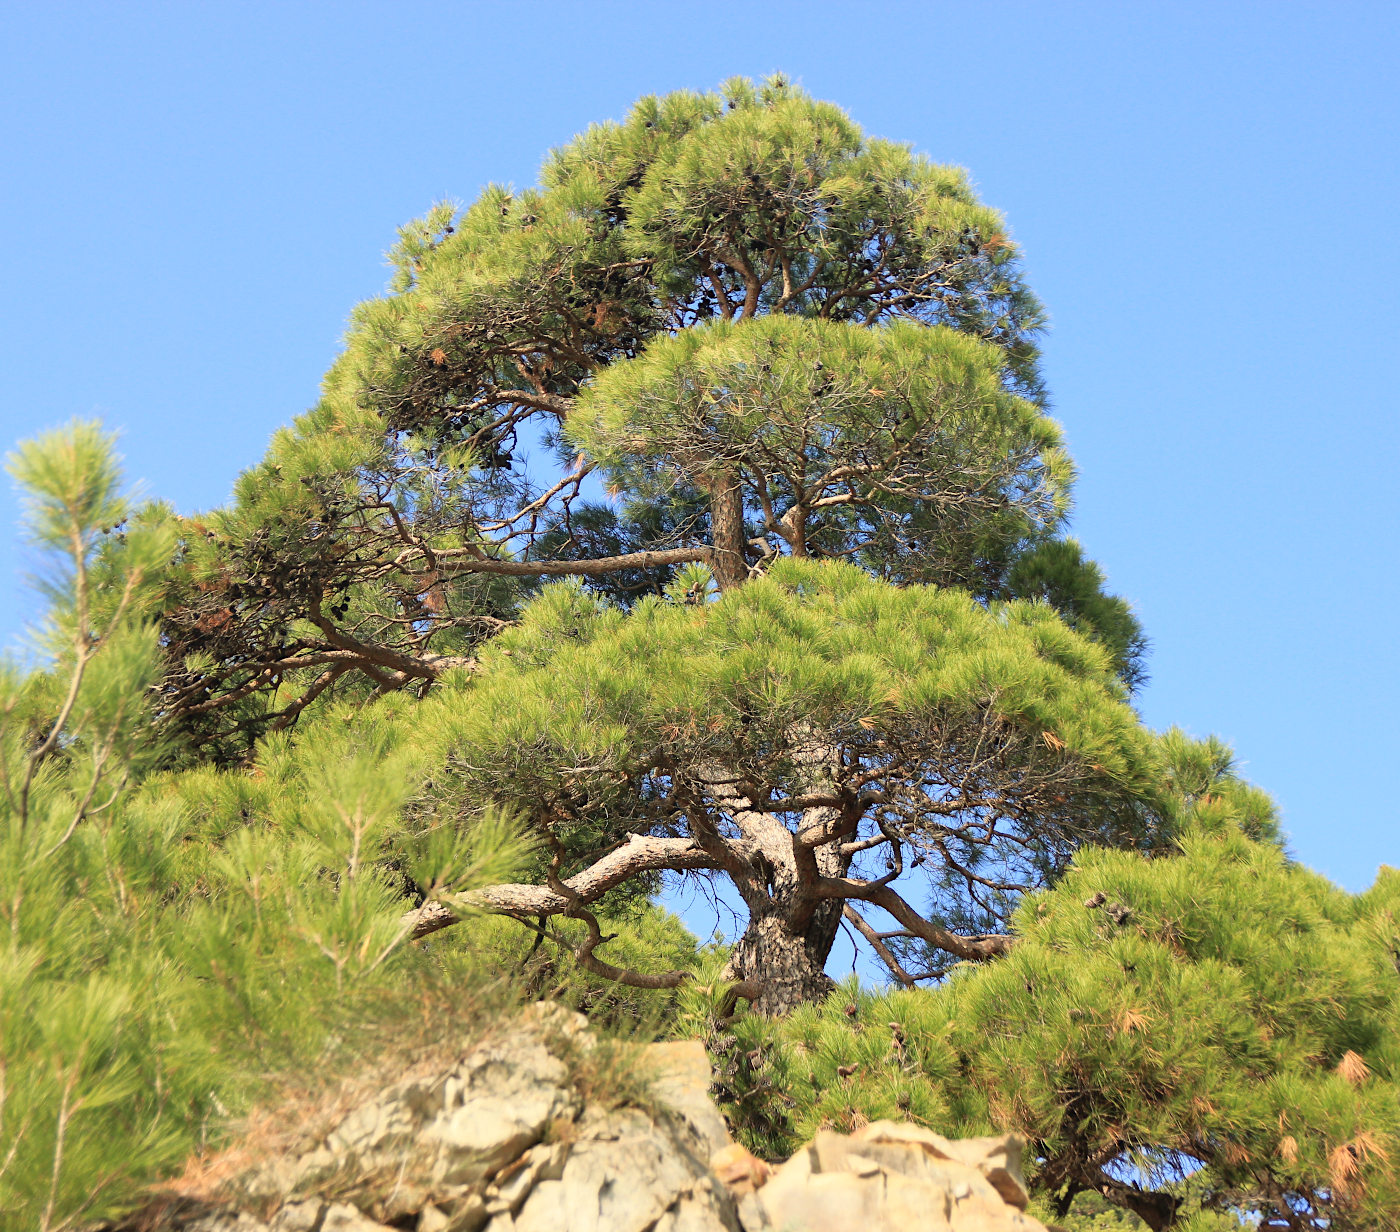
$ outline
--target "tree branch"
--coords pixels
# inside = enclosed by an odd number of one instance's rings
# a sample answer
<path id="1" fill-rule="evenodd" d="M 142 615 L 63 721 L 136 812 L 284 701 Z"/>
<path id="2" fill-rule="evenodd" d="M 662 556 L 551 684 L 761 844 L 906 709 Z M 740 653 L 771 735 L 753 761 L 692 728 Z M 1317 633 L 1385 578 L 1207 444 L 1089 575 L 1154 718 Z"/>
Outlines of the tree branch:
<path id="1" fill-rule="evenodd" d="M 711 560 L 711 548 L 701 546 L 660 551 L 646 551 L 580 561 L 521 561 L 476 558 L 471 555 L 471 549 L 445 549 L 436 553 L 442 575 L 448 577 L 477 573 L 527 577 L 536 576 L 584 576 L 635 569 L 652 569 L 676 564 Z"/>
<path id="2" fill-rule="evenodd" d="M 581 945 L 570 947 L 575 961 L 586 970 L 605 979 L 628 986 L 645 989 L 674 989 L 691 976 L 690 972 L 679 970 L 650 974 L 619 967 L 597 957 L 594 952 L 598 945 L 613 937 L 604 938 L 597 917 L 583 905 L 577 905 L 566 914 L 584 921 L 588 931 L 588 937 Z M 562 938 L 555 938 L 562 944 L 568 945 Z"/>
<path id="3" fill-rule="evenodd" d="M 882 936 L 847 902 L 843 907 L 842 916 L 854 926 L 869 944 L 894 977 L 905 987 L 915 987 L 915 978 L 906 971 L 885 944 Z"/>
<path id="4" fill-rule="evenodd" d="M 1155 1232 L 1159 1232 L 1171 1226 L 1182 1203 L 1182 1198 L 1166 1193 L 1146 1190 L 1116 1179 L 1097 1168 L 1094 1175 L 1085 1177 L 1089 1184 L 1111 1202 L 1127 1209 L 1144 1221 Z"/>
<path id="5" fill-rule="evenodd" d="M 689 838 L 654 837 L 632 834 L 628 841 L 583 871 L 561 883 L 567 890 L 563 893 L 544 885 L 514 883 L 488 887 L 463 893 L 455 900 L 464 910 L 516 916 L 542 916 L 567 915 L 575 904 L 590 904 L 616 886 L 641 873 L 661 870 L 718 869 L 718 861 Z M 404 921 L 411 924 L 411 938 L 417 939 L 457 923 L 461 917 L 449 904 L 438 900 L 432 900 L 405 914 Z"/>
<path id="6" fill-rule="evenodd" d="M 937 948 L 969 961 L 985 961 L 1008 953 L 1017 940 L 1013 935 L 993 934 L 974 937 L 963 937 L 924 919 L 895 891 L 888 885 L 848 878 L 827 877 L 815 884 L 811 890 L 820 897 L 850 899 L 868 902 L 883 909 L 916 936 Z"/>

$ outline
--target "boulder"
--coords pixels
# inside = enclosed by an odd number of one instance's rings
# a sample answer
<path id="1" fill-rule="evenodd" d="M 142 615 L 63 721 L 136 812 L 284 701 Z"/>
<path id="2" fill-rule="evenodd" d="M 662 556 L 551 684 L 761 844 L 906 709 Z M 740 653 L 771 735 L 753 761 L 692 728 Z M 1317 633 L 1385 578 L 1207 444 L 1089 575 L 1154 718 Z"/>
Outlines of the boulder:
<path id="1" fill-rule="evenodd" d="M 514 1219 L 514 1232 L 644 1232 L 661 1227 L 707 1232 L 739 1232 L 732 1198 L 692 1150 L 682 1130 L 663 1119 L 660 1124 L 639 1110 L 623 1109 L 584 1118 L 579 1139 L 572 1144 L 558 1180 L 546 1180 L 536 1185 Z"/>
<path id="2" fill-rule="evenodd" d="M 765 1179 L 734 1153 L 719 1161 L 736 1200 L 745 1232 L 778 1232 L 799 1228 L 807 1232 L 908 1232 L 1046 1232 L 1042 1224 L 1023 1213 L 1028 1201 L 1020 1170 L 1021 1143 L 1014 1136 L 956 1141 L 944 1138 L 918 1125 L 877 1121 L 849 1135 L 823 1131 Z"/>
<path id="3" fill-rule="evenodd" d="M 950 1140 L 922 1127 L 906 1123 L 878 1121 L 861 1128 L 851 1135 L 852 1140 L 861 1143 L 867 1151 L 878 1146 L 916 1148 L 932 1159 L 950 1161 L 972 1168 L 985 1177 L 1006 1202 L 1022 1210 L 1028 1206 L 1029 1196 L 1021 1171 L 1022 1141 L 1014 1134 Z"/>
<path id="4" fill-rule="evenodd" d="M 730 1144 L 727 1126 L 711 1098 L 712 1071 L 709 1057 L 703 1044 L 696 1040 L 652 1044 L 646 1050 L 644 1065 L 652 1073 L 651 1089 L 659 1101 L 677 1114 L 694 1133 L 705 1160 Z"/>

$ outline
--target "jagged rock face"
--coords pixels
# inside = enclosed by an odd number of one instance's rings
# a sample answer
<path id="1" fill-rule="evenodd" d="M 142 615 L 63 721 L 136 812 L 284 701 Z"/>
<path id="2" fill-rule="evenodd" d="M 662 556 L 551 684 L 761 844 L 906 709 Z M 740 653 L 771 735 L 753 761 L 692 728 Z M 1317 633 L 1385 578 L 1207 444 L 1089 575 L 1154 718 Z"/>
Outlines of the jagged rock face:
<path id="1" fill-rule="evenodd" d="M 568 1060 L 592 1049 L 584 1018 L 554 1007 L 541 1007 L 507 1037 L 493 1039 L 439 1070 L 394 1082 L 338 1118 L 330 1130 L 294 1151 L 251 1158 L 213 1191 L 161 1203 L 122 1226 L 147 1232 L 380 1232 L 388 1228 L 451 1232 L 740 1232 L 734 1199 L 708 1168 L 709 1155 L 728 1140 L 723 1120 L 708 1098 L 709 1062 L 700 1043 L 655 1045 L 638 1065 L 654 1072 L 655 1109 L 588 1105 L 577 1088 Z"/>
<path id="2" fill-rule="evenodd" d="M 440 1071 L 394 1083 L 338 1118 L 331 1129 L 299 1150 L 250 1160 L 214 1192 L 157 1204 L 121 1227 L 153 1232 L 522 1232 L 878 1232 L 918 1228 L 922 1232 L 1043 1232 L 1043 1226 L 1022 1213 L 1027 1198 L 1019 1175 L 1019 1144 L 1012 1137 L 951 1142 L 918 1127 L 879 1122 L 849 1136 L 824 1133 L 775 1171 L 733 1143 L 708 1095 L 710 1064 L 699 1042 L 653 1045 L 642 1062 L 650 1074 L 654 1106 L 604 1107 L 581 1097 L 565 1058 L 591 1046 L 582 1017 L 548 1010 L 527 1019 L 518 1033 L 482 1045 Z"/>
<path id="3" fill-rule="evenodd" d="M 730 1186 L 740 1199 L 739 1215 L 745 1232 L 782 1232 L 786 1229 L 858 1229 L 863 1232 L 1044 1232 L 1044 1225 L 1023 1213 L 1029 1199 L 1020 1174 L 1020 1141 L 1012 1136 L 951 1141 L 915 1125 L 875 1122 L 849 1135 L 823 1132 L 769 1175 L 751 1166 Z M 726 1176 L 739 1171 L 741 1162 L 731 1155 Z"/>

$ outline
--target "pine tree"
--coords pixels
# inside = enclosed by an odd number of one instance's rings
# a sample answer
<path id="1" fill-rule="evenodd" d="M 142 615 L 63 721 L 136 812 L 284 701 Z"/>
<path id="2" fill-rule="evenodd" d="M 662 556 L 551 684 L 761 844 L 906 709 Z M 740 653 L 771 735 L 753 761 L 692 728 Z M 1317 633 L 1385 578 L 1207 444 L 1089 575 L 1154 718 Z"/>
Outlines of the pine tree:
<path id="1" fill-rule="evenodd" d="M 1043 596 L 1112 649 L 1131 678 L 1142 642 L 1129 613 L 1062 535 L 1070 469 L 1043 414 L 1035 341 L 1043 320 L 999 215 L 976 201 L 964 174 L 862 133 L 843 113 L 776 78 L 759 87 L 737 79 L 715 94 L 642 99 L 624 123 L 595 126 L 547 159 L 537 190 L 488 189 L 465 211 L 444 203 L 400 232 L 391 293 L 361 305 L 319 403 L 240 481 L 234 506 L 187 524 L 184 573 L 171 584 L 162 634 L 170 653 L 164 705 L 202 755 L 243 756 L 258 732 L 283 728 L 322 694 L 424 688 L 474 657 L 543 577 L 575 575 L 622 601 L 663 592 L 679 566 L 703 562 L 729 588 L 778 554 L 841 555 L 863 534 L 862 563 L 898 581 L 958 581 L 986 599 Z M 625 459 L 629 441 L 585 431 L 575 411 L 580 394 L 641 360 L 656 381 L 694 334 L 694 360 L 710 371 L 766 316 L 785 388 L 766 381 L 748 395 L 787 399 L 783 453 L 822 415 L 851 420 L 828 445 L 835 470 L 802 510 L 765 511 L 768 454 L 687 462 L 674 452 L 642 490 L 627 487 L 646 459 Z M 927 351 L 940 377 L 906 386 Z M 826 363 L 834 369 L 822 380 L 791 365 Z M 620 491 L 621 503 L 600 499 L 599 479 Z M 800 541 L 776 523 L 800 515 Z"/>
<path id="2" fill-rule="evenodd" d="M 1036 371 L 1040 314 L 999 216 L 976 201 L 963 175 L 861 133 L 844 114 L 777 80 L 641 101 L 624 123 L 596 126 L 548 159 L 538 190 L 489 189 L 465 211 L 445 204 L 401 232 L 390 293 L 361 306 L 319 402 L 239 482 L 232 505 L 194 519 L 124 500 L 110 440 L 83 423 L 23 445 L 12 459 L 36 539 L 54 563 L 39 664 L 0 675 L 0 1219 L 55 1232 L 131 1207 L 135 1193 L 292 1076 L 427 1046 L 423 1031 L 489 1025 L 518 997 L 565 997 L 624 1033 L 667 1023 L 708 1036 L 731 1113 L 754 1146 L 780 1152 L 816 1126 L 904 1115 L 946 1132 L 1017 1129 L 1032 1141 L 1037 1198 L 1054 1218 L 1120 1227 L 1115 1215 L 1081 1209 L 1087 1193 L 1156 1227 L 1381 1227 L 1394 1205 L 1396 878 L 1353 899 L 1286 860 L 1268 799 L 1238 780 L 1222 745 L 1148 733 L 1130 706 L 1145 644 L 1136 620 L 1066 531 L 1073 474 Z M 727 881 L 748 917 L 732 946 L 699 947 L 653 899 L 669 878 Z M 884 997 L 832 986 L 824 967 L 845 924 L 901 987 Z"/>
<path id="3" fill-rule="evenodd" d="M 157 633 L 163 577 L 176 547 L 172 515 L 160 506 L 136 507 L 125 497 L 110 438 L 91 423 L 78 423 L 22 444 L 9 461 L 26 499 L 28 528 L 48 567 L 41 579 L 49 607 L 30 669 L 0 660 L 0 1227 L 59 1232 L 129 1208 L 139 1189 L 173 1168 L 290 1073 L 336 1070 L 414 1032 L 418 1006 L 447 1023 L 446 1006 L 475 1008 L 484 1024 L 496 1017 L 474 954 L 441 945 L 430 955 L 411 945 L 403 917 L 406 884 L 423 900 L 520 875 L 529 858 L 513 827 L 489 817 L 468 836 L 439 835 L 421 844 L 399 837 L 402 810 L 415 778 L 385 706 L 372 726 L 325 728 L 313 743 L 268 738 L 255 775 L 196 767 L 170 775 L 158 706 L 161 657 Z M 686 952 L 671 935 L 652 929 L 658 949 Z"/>
<path id="4" fill-rule="evenodd" d="M 1153 808 L 1155 757 L 1101 648 L 1074 633 L 1043 604 L 1013 603 L 986 609 L 960 590 L 919 586 L 898 588 L 844 564 L 786 559 L 714 604 L 686 604 L 681 597 L 643 600 L 626 613 L 566 582 L 546 589 L 514 627 L 491 641 L 473 678 L 420 704 L 411 717 L 419 747 L 435 746 L 434 825 L 501 807 L 524 819 L 554 854 L 541 884 L 496 887 L 472 901 L 529 920 L 552 916 L 587 918 L 592 903 L 634 877 L 698 870 L 729 879 L 748 910 L 749 923 L 731 958 L 731 975 L 764 1012 L 780 1013 L 829 990 L 823 969 L 843 916 L 873 938 L 862 911 L 874 907 L 893 917 L 897 934 L 929 946 L 923 968 L 891 967 L 900 979 L 928 978 L 949 958 L 993 958 L 1011 943 L 999 928 L 1019 893 L 1051 879 L 1085 841 L 1146 847 L 1160 840 L 1161 820 Z M 419 912 L 420 935 L 452 921 L 447 903 Z M 614 979 L 678 982 L 684 975 L 613 971 Z"/>
<path id="5" fill-rule="evenodd" d="M 934 947 L 921 976 L 952 956 L 994 956 L 1016 895 L 1053 878 L 1081 842 L 1157 843 L 1149 749 L 1125 703 L 1143 645 L 1135 620 L 1064 533 L 1073 469 L 1043 404 L 1034 340 L 1042 318 L 998 215 L 976 201 L 961 173 L 864 134 L 838 110 L 777 79 L 640 101 L 624 124 L 596 126 L 548 159 L 537 191 L 490 189 L 466 211 L 441 206 L 400 234 L 392 292 L 361 306 L 319 404 L 240 482 L 234 506 L 190 524 L 162 626 L 170 664 L 161 701 L 170 728 L 196 756 L 234 759 L 317 703 L 460 681 L 413 723 L 452 731 L 433 781 L 461 807 L 426 824 L 465 826 L 485 807 L 515 809 L 550 852 L 540 885 L 497 893 L 494 907 L 524 920 L 574 916 L 591 929 L 575 956 L 589 969 L 647 985 L 681 976 L 617 969 L 602 958 L 591 905 L 625 881 L 696 869 L 731 880 L 752 918 L 731 964 L 738 989 L 776 1013 L 826 990 L 823 966 L 843 917 L 888 955 L 857 903 L 892 912 L 899 933 Z M 910 861 L 931 875 L 928 903 L 910 904 L 894 885 Z M 571 681 L 594 681 L 616 704 L 585 719 Z M 456 716 L 494 711 L 498 697 L 512 710 L 493 732 Z M 452 920 L 442 902 L 419 918 L 420 935 Z M 579 579 L 585 590 L 543 587 L 560 576 Z M 578 633 L 546 632 L 556 619 L 578 622 Z"/>

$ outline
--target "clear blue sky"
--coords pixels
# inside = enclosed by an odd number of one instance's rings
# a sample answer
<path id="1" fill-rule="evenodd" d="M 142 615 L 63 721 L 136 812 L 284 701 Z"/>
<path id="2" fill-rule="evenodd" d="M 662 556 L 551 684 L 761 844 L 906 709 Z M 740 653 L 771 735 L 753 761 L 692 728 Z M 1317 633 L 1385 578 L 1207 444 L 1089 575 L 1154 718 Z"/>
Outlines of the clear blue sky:
<path id="1" fill-rule="evenodd" d="M 468 200 L 489 180 L 531 183 L 542 153 L 594 120 L 621 116 L 636 95 L 782 69 L 877 133 L 970 168 L 986 200 L 1005 210 L 1055 325 L 1047 345 L 1047 378 L 1081 472 L 1075 530 L 1143 618 L 1154 643 L 1145 719 L 1229 738 L 1254 778 L 1280 799 L 1294 854 L 1351 889 L 1364 888 L 1381 862 L 1400 863 L 1395 782 L 1400 773 L 1396 464 L 1398 456 L 1400 6 L 1395 3 L 820 3 L 277 3 L 0 3 L 0 441 L 90 414 L 121 430 L 130 474 L 186 511 L 219 503 L 274 430 L 312 402 L 353 303 L 383 288 L 393 229 L 444 195 Z M 17 507 L 8 489 L 0 504 L 0 642 L 10 643 L 34 610 L 14 536 Z"/>

